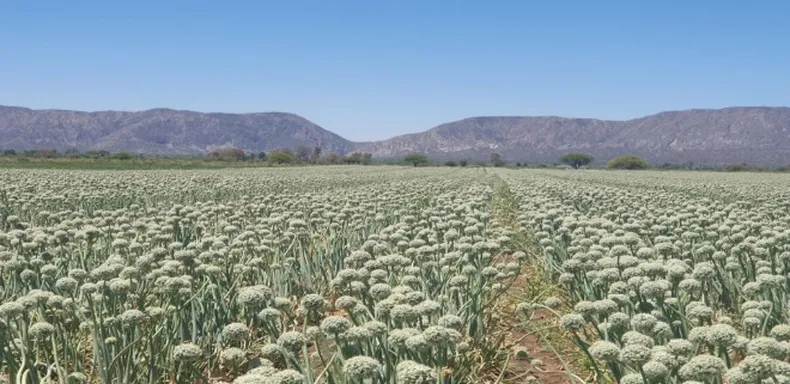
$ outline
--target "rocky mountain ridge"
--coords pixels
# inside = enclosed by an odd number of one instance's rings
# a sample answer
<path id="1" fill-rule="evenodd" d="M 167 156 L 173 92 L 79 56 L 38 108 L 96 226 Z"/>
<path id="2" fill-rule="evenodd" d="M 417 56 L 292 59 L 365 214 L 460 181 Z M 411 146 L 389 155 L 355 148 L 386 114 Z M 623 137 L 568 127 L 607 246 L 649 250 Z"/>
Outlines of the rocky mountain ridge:
<path id="1" fill-rule="evenodd" d="M 692 162 L 699 165 L 745 163 L 753 165 L 790 165 L 790 107 L 736 107 L 720 109 L 701 109 L 667 112 L 625 121 L 554 117 L 474 117 L 440 125 L 426 131 L 373 142 L 355 143 L 331 132 L 297 115 L 277 112 L 244 114 L 208 113 L 162 109 L 133 112 L 108 111 L 92 112 L 57 110 L 34 110 L 26 108 L 0 106 L 0 149 L 35 149 L 44 148 L 88 150 L 92 149 L 166 155 L 198 155 L 223 146 L 234 146 L 250 152 L 269 151 L 280 148 L 322 147 L 323 151 L 342 154 L 358 151 L 372 153 L 375 158 L 398 158 L 410 153 L 423 153 L 434 159 L 455 159 L 486 160 L 492 152 L 500 153 L 505 160 L 531 163 L 554 162 L 562 154 L 572 151 L 588 152 L 601 161 L 625 154 L 637 154 L 655 163 L 668 162 L 679 164 Z"/>

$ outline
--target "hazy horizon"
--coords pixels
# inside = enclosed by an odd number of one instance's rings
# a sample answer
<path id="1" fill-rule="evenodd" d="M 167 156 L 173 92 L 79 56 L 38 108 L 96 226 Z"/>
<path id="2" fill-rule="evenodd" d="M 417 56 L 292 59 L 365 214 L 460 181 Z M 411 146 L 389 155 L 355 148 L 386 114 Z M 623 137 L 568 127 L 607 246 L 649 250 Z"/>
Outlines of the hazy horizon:
<path id="1" fill-rule="evenodd" d="M 38 109 L 137 111 L 158 108 L 229 113 L 284 112 L 297 114 L 351 141 L 369 141 L 423 131 L 441 124 L 476 116 L 555 116 L 622 121 L 671 110 L 717 109 L 735 106 L 790 106 L 790 78 L 786 72 L 790 54 L 781 47 L 790 30 L 782 18 L 790 9 L 790 3 L 768 1 L 746 7 L 710 1 L 639 4 L 624 1 L 529 4 L 518 1 L 468 5 L 450 1 L 371 4 L 366 2 L 234 3 L 171 2 L 163 4 L 146 1 L 124 4 L 87 1 L 76 4 L 3 3 L 0 11 L 5 16 L 0 32 L 13 38 L 0 40 L 0 50 L 9 54 L 0 61 L 0 104 Z"/>

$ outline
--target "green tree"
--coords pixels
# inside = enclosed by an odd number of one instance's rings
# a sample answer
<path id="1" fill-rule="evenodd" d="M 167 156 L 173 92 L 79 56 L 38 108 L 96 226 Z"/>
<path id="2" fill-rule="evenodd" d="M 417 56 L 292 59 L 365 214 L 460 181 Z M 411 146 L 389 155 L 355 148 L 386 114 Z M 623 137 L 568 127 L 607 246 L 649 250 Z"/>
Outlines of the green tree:
<path id="1" fill-rule="evenodd" d="M 501 167 L 505 165 L 505 163 L 502 159 L 500 154 L 495 152 L 490 154 L 490 163 L 495 167 Z"/>
<path id="2" fill-rule="evenodd" d="M 447 160 L 449 161 L 445 161 L 444 165 L 449 167 L 453 167 L 457 166 L 457 164 L 456 162 L 452 160 Z"/>
<path id="3" fill-rule="evenodd" d="M 466 159 L 462 159 L 459 161 L 459 165 L 462 167 L 466 167 L 468 164 L 468 160 Z"/>
<path id="4" fill-rule="evenodd" d="M 416 154 L 410 154 L 405 156 L 404 161 L 407 163 L 413 164 L 414 167 L 417 167 L 419 165 L 428 163 L 428 159 L 426 155 L 422 154 L 418 154 L 414 153 Z"/>
<path id="5" fill-rule="evenodd" d="M 639 157 L 632 155 L 626 155 L 614 159 L 608 162 L 607 168 L 612 169 L 619 169 L 634 170 L 647 169 L 652 168 L 651 164 Z"/>
<path id="6" fill-rule="evenodd" d="M 273 151 L 268 154 L 268 162 L 271 164 L 290 164 L 294 162 L 294 156 L 290 152 L 282 151 Z"/>
<path id="7" fill-rule="evenodd" d="M 570 166 L 576 169 L 589 164 L 593 162 L 594 158 L 588 154 L 582 153 L 568 153 L 561 157 L 560 160 L 561 162 Z"/>

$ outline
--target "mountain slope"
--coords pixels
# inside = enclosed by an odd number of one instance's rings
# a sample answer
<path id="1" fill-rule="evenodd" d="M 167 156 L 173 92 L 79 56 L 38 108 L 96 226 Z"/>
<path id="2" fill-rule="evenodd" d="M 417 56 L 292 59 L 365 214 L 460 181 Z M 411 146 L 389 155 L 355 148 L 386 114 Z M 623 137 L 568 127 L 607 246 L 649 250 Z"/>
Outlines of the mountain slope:
<path id="1" fill-rule="evenodd" d="M 444 124 L 421 133 L 399 136 L 383 141 L 360 144 L 356 149 L 373 153 L 377 157 L 399 157 L 412 152 L 425 153 L 434 158 L 454 158 L 465 157 L 477 160 L 486 160 L 491 152 L 498 152 L 508 161 L 553 162 L 562 154 L 572 151 L 586 151 L 602 161 L 626 154 L 636 154 L 655 162 L 710 164 L 742 163 L 766 165 L 790 165 L 790 107 L 736 107 L 716 110 L 692 110 L 662 113 L 642 118 L 625 121 L 611 121 L 591 119 L 573 119 L 558 117 L 475 117 Z"/>
<path id="2" fill-rule="evenodd" d="M 671 162 L 677 164 L 691 162 L 700 165 L 743 163 L 754 165 L 790 165 L 790 107 L 737 107 L 714 110 L 693 110 L 668 112 L 626 121 L 552 117 L 474 117 L 440 125 L 425 132 L 399 136 L 377 142 L 353 143 L 297 115 L 282 113 L 225 114 L 158 109 L 138 112 L 86 112 L 55 110 L 33 110 L 25 108 L 0 106 L 0 149 L 37 149 L 42 148 L 123 151 L 151 154 L 201 154 L 220 146 L 232 145 L 253 152 L 301 146 L 321 146 L 325 152 L 347 153 L 353 151 L 371 152 L 376 158 L 399 158 L 413 152 L 424 153 L 435 159 L 452 158 L 456 159 L 487 160 L 492 152 L 499 152 L 505 160 L 533 163 L 555 162 L 560 155 L 572 151 L 586 151 L 603 162 L 623 154 L 636 154 L 656 163 Z"/>
<path id="3" fill-rule="evenodd" d="M 268 151 L 279 148 L 294 148 L 301 145 L 312 147 L 319 146 L 328 151 L 345 153 L 354 145 L 347 140 L 299 116 L 285 113 L 264 113 L 242 114 L 204 113 L 163 109 L 156 109 L 138 112 L 86 112 L 55 110 L 33 110 L 25 108 L 0 106 L 0 147 L 18 149 L 55 148 L 59 150 L 74 149 L 82 150 L 101 149 L 113 152 L 126 151 L 150 154 L 198 154 L 207 152 L 219 146 L 235 146 L 248 151 Z"/>

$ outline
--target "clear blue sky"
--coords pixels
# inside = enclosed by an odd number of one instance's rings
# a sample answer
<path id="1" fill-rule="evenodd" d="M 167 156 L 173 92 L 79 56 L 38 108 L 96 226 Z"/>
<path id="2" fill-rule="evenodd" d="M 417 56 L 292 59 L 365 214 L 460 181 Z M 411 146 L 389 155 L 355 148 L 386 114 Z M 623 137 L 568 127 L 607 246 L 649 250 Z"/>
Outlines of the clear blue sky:
<path id="1" fill-rule="evenodd" d="M 671 109 L 714 108 L 738 105 L 790 105 L 790 2 L 784 1 L 455 1 L 46 1 L 0 0 L 0 104 L 44 108 L 91 110 L 139 110 L 157 107 L 224 112 L 286 111 L 299 114 L 349 139 L 368 140 L 424 130 L 440 123 L 478 115 L 549 115 L 625 119 Z"/>

